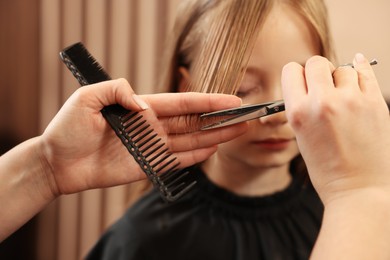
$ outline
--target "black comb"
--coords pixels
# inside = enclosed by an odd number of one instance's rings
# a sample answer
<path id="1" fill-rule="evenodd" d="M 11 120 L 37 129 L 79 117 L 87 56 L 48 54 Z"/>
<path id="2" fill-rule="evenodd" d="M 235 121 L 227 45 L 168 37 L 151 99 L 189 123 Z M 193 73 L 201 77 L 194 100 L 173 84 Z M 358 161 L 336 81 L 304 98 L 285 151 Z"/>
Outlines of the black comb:
<path id="1" fill-rule="evenodd" d="M 163 198 L 168 201 L 175 201 L 191 189 L 196 183 L 194 175 L 189 173 L 188 169 L 179 169 L 179 162 L 168 149 L 159 136 L 143 117 L 139 112 L 130 111 L 117 104 L 104 107 L 101 112 L 127 149 L 145 173 L 154 186 L 158 188 Z M 60 56 L 62 60 L 78 81 L 82 86 L 110 80 L 110 76 L 106 73 L 102 67 L 83 45 L 79 42 L 68 47 L 60 52 Z"/>

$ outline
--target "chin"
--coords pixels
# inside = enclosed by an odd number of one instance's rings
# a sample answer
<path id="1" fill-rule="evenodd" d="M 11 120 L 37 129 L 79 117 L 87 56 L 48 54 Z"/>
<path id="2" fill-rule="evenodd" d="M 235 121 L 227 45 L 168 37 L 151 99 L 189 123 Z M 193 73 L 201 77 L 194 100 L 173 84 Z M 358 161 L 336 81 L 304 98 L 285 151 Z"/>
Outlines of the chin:
<path id="1" fill-rule="evenodd" d="M 273 156 L 269 157 L 267 156 L 263 157 L 262 156 L 260 160 L 258 155 L 256 158 L 255 158 L 249 159 L 251 158 L 246 158 L 245 160 L 247 165 L 251 167 L 252 168 L 276 168 L 280 167 L 289 166 L 291 162 L 296 155 L 293 156 Z"/>

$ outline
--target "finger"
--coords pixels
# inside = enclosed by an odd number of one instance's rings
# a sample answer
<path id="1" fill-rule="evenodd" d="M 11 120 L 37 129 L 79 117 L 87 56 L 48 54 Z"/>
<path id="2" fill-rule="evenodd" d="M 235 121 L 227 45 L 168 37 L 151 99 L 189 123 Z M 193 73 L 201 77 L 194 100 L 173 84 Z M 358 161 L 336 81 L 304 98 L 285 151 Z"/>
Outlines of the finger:
<path id="1" fill-rule="evenodd" d="M 358 74 L 355 69 L 350 66 L 340 66 L 334 70 L 333 75 L 334 83 L 335 87 L 340 89 L 343 88 L 348 88 L 352 87 L 356 89 L 359 89 L 358 78 Z"/>
<path id="2" fill-rule="evenodd" d="M 325 92 L 335 87 L 334 86 L 332 74 L 334 70 L 333 66 L 326 58 L 319 56 L 314 56 L 309 59 L 306 63 L 305 68 L 305 76 L 309 95 L 322 96 L 324 92 Z"/>
<path id="3" fill-rule="evenodd" d="M 289 63 L 283 68 L 282 75 L 282 82 L 283 98 L 285 102 L 286 111 L 286 115 L 287 119 L 294 128 L 297 125 L 301 125 L 301 118 L 300 113 L 307 110 L 300 108 L 305 104 L 304 100 L 307 95 L 307 89 L 305 77 L 304 72 L 304 68 L 300 64 L 296 63 Z"/>
<path id="4" fill-rule="evenodd" d="M 134 111 L 138 111 L 143 110 L 148 108 L 148 105 L 142 99 L 135 95 L 133 90 L 130 85 L 125 79 L 121 78 L 121 79 L 106 81 L 95 84 L 89 85 L 79 89 L 83 92 L 90 98 L 92 105 L 94 105 L 96 109 L 101 110 L 104 106 L 108 106 L 114 104 L 119 104 L 128 109 Z"/>
<path id="5" fill-rule="evenodd" d="M 199 131 L 191 133 L 183 134 L 177 134 L 169 135 L 167 142 L 169 148 L 171 152 L 177 152 L 194 150 L 198 149 L 212 146 L 229 141 L 245 133 L 248 128 L 248 124 L 242 123 L 217 129 L 205 131 Z"/>
<path id="6" fill-rule="evenodd" d="M 303 96 L 307 95 L 307 89 L 304 72 L 304 68 L 300 64 L 292 62 L 283 67 L 282 74 L 282 83 L 283 97 L 287 107 L 294 100 L 299 100 Z"/>
<path id="7" fill-rule="evenodd" d="M 194 132 L 198 131 L 207 124 L 209 123 L 207 119 L 206 120 L 201 118 L 199 114 L 192 114 L 188 115 L 175 116 L 165 117 L 158 117 L 159 123 L 167 133 L 172 134 L 182 134 Z M 214 120 L 210 120 L 211 123 Z"/>
<path id="8" fill-rule="evenodd" d="M 174 134 L 179 134 L 188 133 L 192 132 L 199 131 L 202 125 L 202 121 L 199 115 L 200 114 L 191 114 L 187 115 L 175 116 L 163 117 L 159 117 L 160 124 L 161 124 L 167 133 Z"/>
<path id="9" fill-rule="evenodd" d="M 180 163 L 179 168 L 183 168 L 194 165 L 194 164 L 199 163 L 207 159 L 214 153 L 217 151 L 217 146 L 210 146 L 212 147 L 203 148 L 195 150 L 184 152 L 182 152 L 174 153 L 174 155 L 178 160 Z"/>
<path id="10" fill-rule="evenodd" d="M 153 109 L 157 116 L 171 116 L 188 114 L 197 113 L 201 113 L 230 108 L 237 107 L 241 105 L 241 99 L 237 97 L 232 95 L 219 94 L 197 93 L 193 93 L 187 92 L 185 93 L 164 93 L 149 95 L 142 95 L 141 98 L 145 100 Z"/>
<path id="11" fill-rule="evenodd" d="M 380 92 L 379 84 L 378 83 L 374 72 L 372 67 L 366 58 L 361 53 L 357 53 L 355 56 L 353 63 L 356 71 L 358 72 L 358 80 L 360 88 L 363 92 L 371 91 L 376 92 Z"/>

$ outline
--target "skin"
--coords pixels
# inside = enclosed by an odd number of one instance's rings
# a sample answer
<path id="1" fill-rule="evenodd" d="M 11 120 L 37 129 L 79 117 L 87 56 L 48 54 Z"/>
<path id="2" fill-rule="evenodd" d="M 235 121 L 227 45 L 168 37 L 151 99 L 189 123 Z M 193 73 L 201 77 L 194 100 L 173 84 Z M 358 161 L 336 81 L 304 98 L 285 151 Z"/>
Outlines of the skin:
<path id="1" fill-rule="evenodd" d="M 243 135 L 229 142 L 219 145 L 218 151 L 205 162 L 202 167 L 210 179 L 215 183 L 237 194 L 245 196 L 256 196 L 268 194 L 284 189 L 289 185 L 291 178 L 289 171 L 289 163 L 299 153 L 293 130 L 287 121 L 285 113 L 278 113 L 273 115 L 249 122 L 249 130 Z M 282 99 L 282 94 L 280 78 L 283 66 L 290 61 L 295 61 L 302 64 L 310 57 L 319 52 L 317 48 L 318 45 L 311 33 L 305 21 L 290 7 L 284 4 L 276 3 L 261 29 L 250 58 L 248 68 L 237 95 L 242 98 L 243 103 L 259 103 Z M 288 41 L 288 48 L 285 47 Z"/>
<path id="2" fill-rule="evenodd" d="M 217 144 L 231 139 L 246 131 L 247 125 L 243 124 L 226 128 L 221 131 L 199 131 L 195 129 L 197 116 L 187 116 L 193 114 L 240 106 L 241 100 L 235 96 L 195 93 L 173 93 L 136 96 L 126 80 L 120 79 L 80 88 L 70 97 L 45 130 L 43 134 L 26 141 L 0 157 L 0 204 L 3 210 L 0 216 L 0 242 L 60 195 L 78 192 L 89 189 L 101 188 L 133 182 L 147 178 L 99 112 L 104 106 L 117 103 L 132 111 L 140 111 L 160 135 L 180 164 L 182 168 L 202 161 L 216 151 Z M 148 105 L 148 109 L 141 111 Z M 195 130 L 189 132 L 190 127 Z"/>
<path id="3" fill-rule="evenodd" d="M 312 259 L 390 259 L 388 244 L 390 237 L 390 162 L 388 158 L 390 151 L 390 121 L 389 112 L 372 69 L 367 60 L 361 54 L 357 54 L 353 62 L 355 69 L 348 67 L 335 68 L 325 58 L 316 56 L 307 61 L 305 68 L 296 63 L 290 63 L 283 68 L 283 90 L 287 116 L 296 134 L 297 141 L 308 168 L 310 177 L 325 206 L 324 217 L 320 233 L 312 254 Z"/>

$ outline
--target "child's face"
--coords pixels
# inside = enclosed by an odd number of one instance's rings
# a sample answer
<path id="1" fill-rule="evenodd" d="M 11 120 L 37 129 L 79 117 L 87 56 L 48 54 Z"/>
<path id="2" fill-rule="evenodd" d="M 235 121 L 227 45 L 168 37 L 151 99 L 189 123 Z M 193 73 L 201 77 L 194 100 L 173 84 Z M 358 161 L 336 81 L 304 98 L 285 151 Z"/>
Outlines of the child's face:
<path id="1" fill-rule="evenodd" d="M 319 44 L 312 35 L 307 23 L 291 7 L 281 4 L 274 7 L 263 25 L 249 61 L 249 65 L 237 95 L 243 99 L 244 104 L 267 102 L 282 99 L 281 84 L 281 72 L 284 65 L 291 61 L 298 62 L 302 64 L 310 57 L 319 53 Z M 286 166 L 298 153 L 298 149 L 294 134 L 283 112 L 256 120 L 249 121 L 250 127 L 247 133 L 234 140 L 219 146 L 216 156 L 228 167 L 232 166 L 232 163 L 239 167 L 249 168 Z"/>

